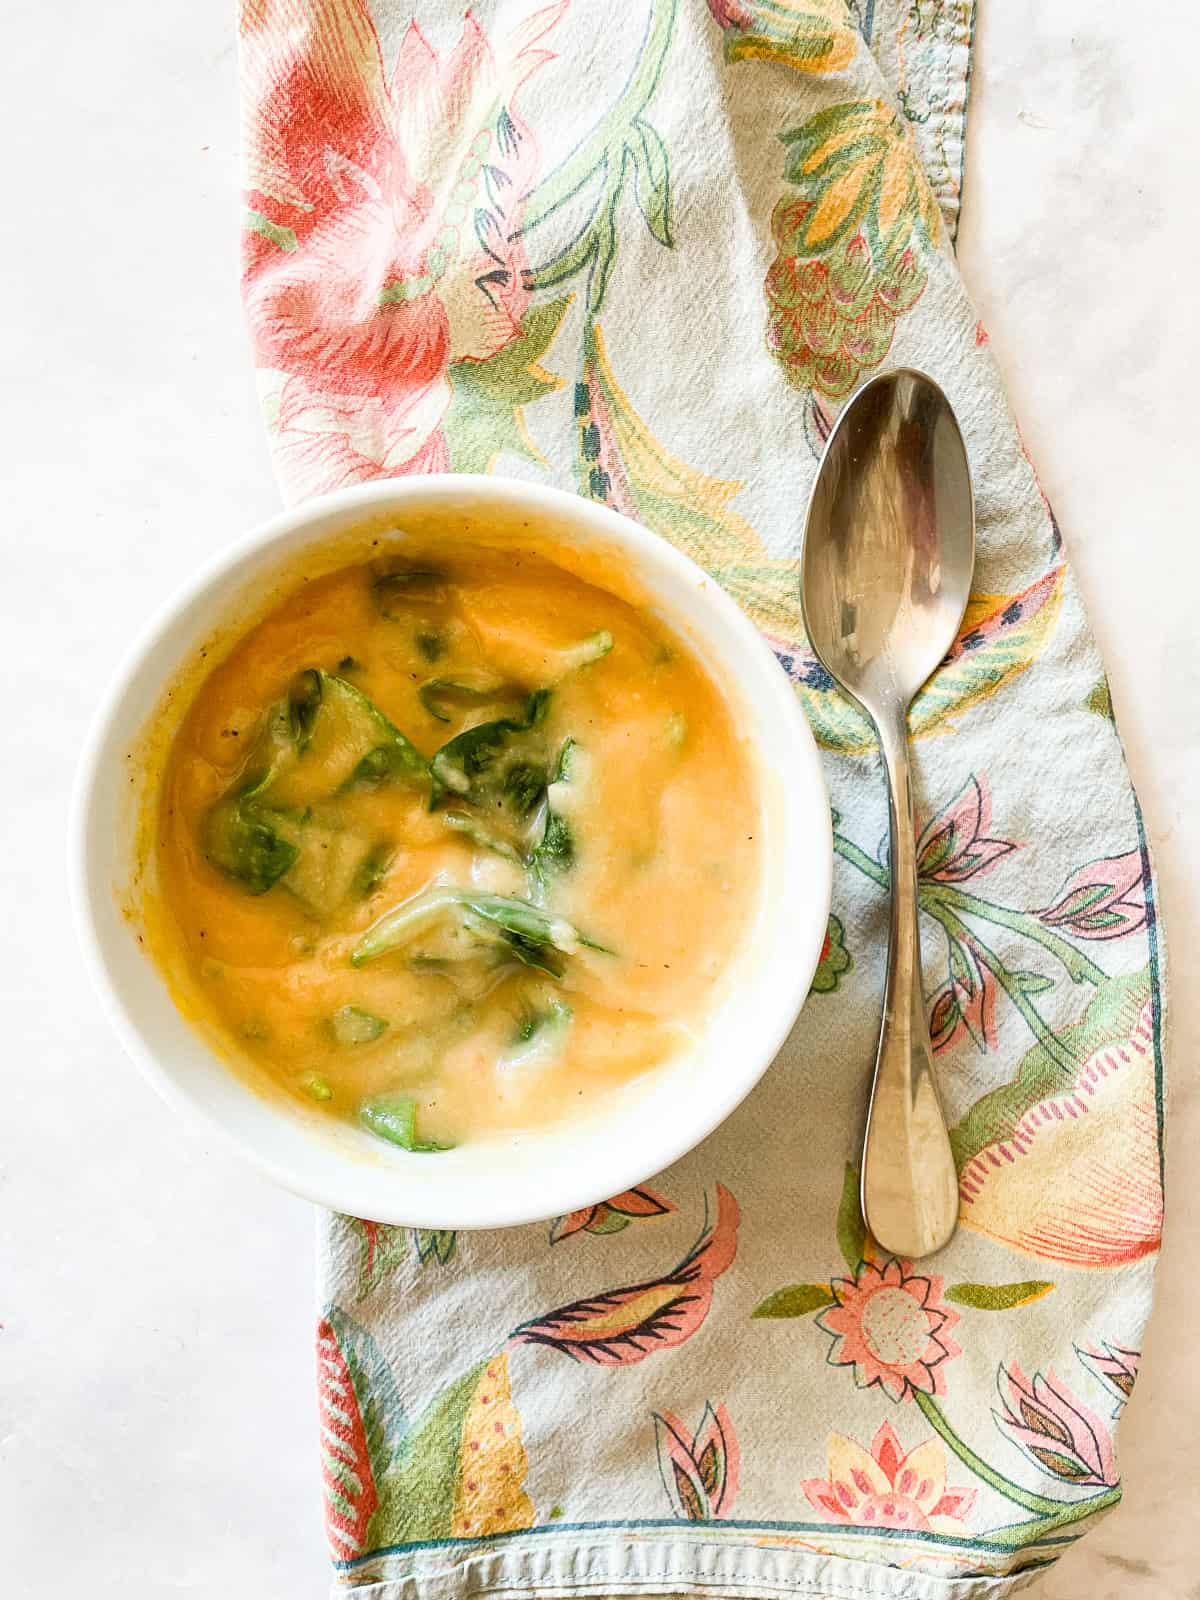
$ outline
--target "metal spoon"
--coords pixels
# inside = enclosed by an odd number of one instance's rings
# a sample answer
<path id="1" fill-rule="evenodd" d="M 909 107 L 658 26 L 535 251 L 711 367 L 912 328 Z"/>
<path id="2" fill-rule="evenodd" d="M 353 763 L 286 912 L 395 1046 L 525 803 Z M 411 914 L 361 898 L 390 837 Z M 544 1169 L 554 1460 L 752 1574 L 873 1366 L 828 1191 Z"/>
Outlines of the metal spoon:
<path id="1" fill-rule="evenodd" d="M 913 698 L 953 645 L 968 600 L 975 557 L 973 496 L 966 453 L 955 416 L 941 388 L 920 372 L 902 369 L 872 379 L 851 398 L 828 439 L 809 506 L 803 555 L 802 603 L 809 640 L 822 664 L 876 725 L 888 778 L 892 897 L 884 1009 L 863 1153 L 861 1199 L 865 1223 L 882 1248 L 898 1256 L 921 1257 L 942 1248 L 955 1230 L 958 1205 L 956 1172 L 935 1079 L 922 987 L 913 809 L 906 716 Z"/>

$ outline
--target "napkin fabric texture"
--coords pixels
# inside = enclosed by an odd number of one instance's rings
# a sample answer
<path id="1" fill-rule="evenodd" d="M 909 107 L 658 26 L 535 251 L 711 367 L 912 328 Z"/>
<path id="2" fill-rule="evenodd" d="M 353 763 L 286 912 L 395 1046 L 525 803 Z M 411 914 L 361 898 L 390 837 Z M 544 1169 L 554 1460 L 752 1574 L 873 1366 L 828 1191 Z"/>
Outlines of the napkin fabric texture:
<path id="1" fill-rule="evenodd" d="M 833 916 L 813 992 L 787 1045 L 753 1096 L 702 1148 L 645 1186 L 545 1226 L 461 1236 L 323 1217 L 318 1358 L 325 1506 L 336 1584 L 385 1600 L 479 1594 L 968 1597 L 1007 1593 L 1055 1558 L 1120 1498 L 1114 1427 L 1135 1379 L 1161 1224 L 1163 961 L 1147 850 L 1101 667 L 1061 545 L 953 258 L 973 11 L 969 0 L 482 0 L 244 0 L 245 298 L 278 477 L 291 499 L 388 474 L 455 469 L 554 482 L 628 513 L 690 553 L 726 586 L 770 639 L 820 740 L 836 818 Z M 959 640 L 913 709 L 926 995 L 961 1179 L 961 1230 L 930 1264 L 889 1258 L 862 1232 L 855 1171 L 881 1004 L 888 878 L 884 789 L 872 733 L 807 650 L 798 608 L 797 563 L 803 508 L 831 420 L 860 381 L 893 363 L 923 367 L 945 387 L 963 424 L 979 504 L 976 590 Z"/>

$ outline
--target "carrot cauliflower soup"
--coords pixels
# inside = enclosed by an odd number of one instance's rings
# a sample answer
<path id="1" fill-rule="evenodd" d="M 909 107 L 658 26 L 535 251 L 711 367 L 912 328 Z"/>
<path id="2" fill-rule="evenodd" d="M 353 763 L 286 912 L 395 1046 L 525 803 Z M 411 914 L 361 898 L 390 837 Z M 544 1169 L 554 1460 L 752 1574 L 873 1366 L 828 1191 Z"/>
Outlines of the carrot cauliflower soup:
<path id="1" fill-rule="evenodd" d="M 657 617 L 529 549 L 477 544 L 373 561 L 304 580 L 233 645 L 201 684 L 168 750 L 156 815 L 158 953 L 183 1004 L 231 1059 L 331 1117 L 350 1120 L 408 1151 L 427 1152 L 571 1117 L 685 1047 L 713 1007 L 722 975 L 747 935 L 758 896 L 760 803 L 755 766 L 728 704 L 688 646 Z"/>

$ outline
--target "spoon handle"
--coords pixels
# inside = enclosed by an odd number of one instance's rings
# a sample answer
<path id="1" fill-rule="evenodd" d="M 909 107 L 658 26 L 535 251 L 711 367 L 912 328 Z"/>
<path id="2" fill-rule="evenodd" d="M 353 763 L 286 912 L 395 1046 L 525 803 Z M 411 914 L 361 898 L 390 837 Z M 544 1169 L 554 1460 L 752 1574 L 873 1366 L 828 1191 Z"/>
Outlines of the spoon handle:
<path id="1" fill-rule="evenodd" d="M 905 708 L 898 707 L 891 722 L 880 720 L 881 744 L 888 781 L 892 896 L 885 1001 L 863 1155 L 861 1200 L 865 1223 L 877 1242 L 893 1255 L 919 1259 L 940 1249 L 955 1231 L 958 1209 L 957 1176 L 935 1078 L 922 987 L 914 822 Z"/>

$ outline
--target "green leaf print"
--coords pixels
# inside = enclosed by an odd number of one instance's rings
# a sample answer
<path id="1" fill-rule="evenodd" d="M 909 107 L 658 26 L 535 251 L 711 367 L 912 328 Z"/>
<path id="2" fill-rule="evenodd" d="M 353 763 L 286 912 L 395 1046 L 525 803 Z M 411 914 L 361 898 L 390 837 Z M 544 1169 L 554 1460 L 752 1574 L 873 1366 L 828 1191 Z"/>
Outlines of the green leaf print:
<path id="1" fill-rule="evenodd" d="M 1115 722 L 1109 682 L 1106 676 L 1101 676 L 1084 701 L 1085 709 L 1111 722 Z"/>
<path id="2" fill-rule="evenodd" d="M 586 271 L 588 314 L 596 317 L 603 305 L 618 246 L 617 218 L 624 193 L 631 180 L 637 204 L 654 239 L 671 249 L 669 162 L 665 143 L 643 116 L 660 82 L 673 35 L 678 0 L 653 0 L 638 61 L 621 96 L 569 158 L 543 180 L 526 203 L 521 233 L 526 239 L 579 195 L 590 197 L 586 220 L 572 239 L 534 269 L 530 276 L 534 289 L 556 286 Z"/>
<path id="3" fill-rule="evenodd" d="M 635 194 L 640 211 L 654 237 L 667 248 L 672 248 L 670 179 L 668 154 L 664 141 L 651 124 L 639 118 L 633 124 L 640 142 L 635 148 Z"/>
<path id="4" fill-rule="evenodd" d="M 542 458 L 525 429 L 523 407 L 562 388 L 563 380 L 541 367 L 540 362 L 558 332 L 572 297 L 566 296 L 529 308 L 517 338 L 483 363 L 459 362 L 448 369 L 453 394 L 445 422 L 452 471 L 487 473 L 504 452 L 541 462 Z"/>
<path id="5" fill-rule="evenodd" d="M 296 234 L 291 228 L 274 223 L 260 212 L 250 210 L 245 214 L 244 225 L 247 231 L 255 233 L 284 251 L 289 253 L 296 250 L 298 246 Z"/>
<path id="6" fill-rule="evenodd" d="M 803 1316 L 834 1303 L 835 1297 L 829 1285 L 817 1283 L 800 1283 L 786 1286 L 776 1291 L 761 1302 L 751 1314 L 754 1319 L 775 1318 L 791 1318 Z"/>
<path id="7" fill-rule="evenodd" d="M 851 1273 L 855 1273 L 866 1256 L 867 1233 L 859 1197 L 860 1174 L 849 1162 L 845 1170 L 836 1226 L 837 1241 L 843 1257 Z"/>
<path id="8" fill-rule="evenodd" d="M 386 1543 L 404 1543 L 442 1539 L 450 1537 L 461 1439 L 465 1417 L 487 1363 L 483 1361 L 446 1387 L 431 1403 L 404 1440 L 392 1474 L 382 1486 L 380 1520 L 386 1529 Z"/>
<path id="9" fill-rule="evenodd" d="M 852 956 L 845 947 L 843 925 L 838 917 L 830 914 L 827 931 L 820 958 L 811 986 L 814 993 L 830 993 L 838 988 L 842 978 L 853 966 Z"/>
<path id="10" fill-rule="evenodd" d="M 524 1487 L 528 1465 L 522 1438 L 521 1420 L 512 1402 L 507 1356 L 502 1351 L 477 1364 L 442 1390 L 416 1421 L 395 1456 L 393 1466 L 379 1487 L 380 1507 L 372 1532 L 379 1543 L 398 1544 L 490 1535 L 532 1526 L 534 1509 Z"/>
<path id="11" fill-rule="evenodd" d="M 979 1310 L 996 1311 L 1008 1310 L 1030 1304 L 1053 1291 L 1055 1283 L 1044 1280 L 1031 1280 L 1023 1282 L 1000 1285 L 977 1283 L 960 1283 L 947 1288 L 944 1295 L 947 1300 Z"/>
<path id="12" fill-rule="evenodd" d="M 408 1252 L 408 1230 L 402 1226 L 390 1225 L 353 1217 L 343 1218 L 354 1236 L 358 1247 L 358 1271 L 356 1300 L 362 1300 L 383 1282 L 405 1258 Z"/>
<path id="13" fill-rule="evenodd" d="M 984 1148 L 1008 1137 L 1021 1117 L 1041 1100 L 1063 1089 L 1063 1071 L 1059 1060 L 1038 1042 L 1024 1055 L 1011 1081 L 981 1097 L 951 1132 L 951 1143 L 959 1169 Z M 1058 1030 L 1056 1038 L 1075 1060 L 1082 1062 L 1098 1047 L 1129 1032 L 1148 995 L 1148 977 L 1144 970 L 1133 975 L 1109 979 L 1101 987 L 1078 1022 Z"/>

